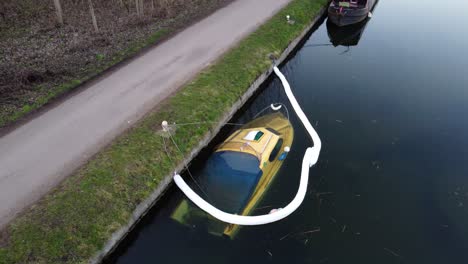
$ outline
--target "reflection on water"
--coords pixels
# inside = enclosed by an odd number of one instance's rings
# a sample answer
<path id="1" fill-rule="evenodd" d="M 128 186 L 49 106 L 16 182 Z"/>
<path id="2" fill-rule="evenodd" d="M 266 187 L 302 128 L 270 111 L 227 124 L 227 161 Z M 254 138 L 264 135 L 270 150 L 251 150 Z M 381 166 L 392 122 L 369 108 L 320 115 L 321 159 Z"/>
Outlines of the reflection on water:
<path id="1" fill-rule="evenodd" d="M 348 47 L 316 44 L 331 43 L 325 22 L 317 29 L 293 58 L 282 67 L 307 115 L 316 126 L 323 141 L 322 155 L 318 165 L 311 170 L 311 183 L 306 201 L 292 216 L 278 223 L 254 227 L 243 227 L 236 239 L 232 240 L 212 236 L 197 226 L 186 227 L 178 224 L 169 217 L 182 196 L 178 190 L 171 189 L 160 204 L 149 214 L 109 261 L 117 263 L 322 263 L 423 263 L 427 264 L 448 263 L 468 263 L 468 96 L 466 13 L 468 2 L 461 0 L 442 1 L 426 0 L 421 8 L 421 1 L 381 0 L 375 15 L 366 25 L 365 32 L 350 52 L 343 53 Z M 268 212 L 270 207 L 279 207 L 292 199 L 296 191 L 304 148 L 310 142 L 295 116 L 291 114 L 291 120 L 295 126 L 295 140 L 290 154 L 258 210 L 258 214 Z M 286 102 L 279 80 L 274 79 L 248 106 L 234 122 L 245 122 L 271 102 Z M 193 163 L 191 170 L 196 173 L 206 157 L 202 155 Z"/>
<path id="2" fill-rule="evenodd" d="M 331 43 L 335 46 L 357 46 L 359 42 L 367 24 L 368 19 L 360 22 L 359 23 L 344 27 L 339 27 L 334 24 L 328 20 L 327 20 L 326 24 L 329 38 Z"/>

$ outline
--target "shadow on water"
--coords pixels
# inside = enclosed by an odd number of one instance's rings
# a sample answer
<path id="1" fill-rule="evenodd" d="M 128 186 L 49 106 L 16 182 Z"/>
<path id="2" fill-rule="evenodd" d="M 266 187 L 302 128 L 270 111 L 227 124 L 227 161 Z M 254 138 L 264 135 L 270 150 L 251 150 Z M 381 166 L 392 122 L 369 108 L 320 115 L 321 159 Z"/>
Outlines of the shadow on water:
<path id="1" fill-rule="evenodd" d="M 337 46 L 344 46 L 348 47 L 353 46 L 357 46 L 365 29 L 369 19 L 363 21 L 356 24 L 344 27 L 339 27 L 334 24 L 328 20 L 326 24 L 327 28 L 328 35 L 330 39 L 331 44 L 336 47 Z"/>
<path id="2" fill-rule="evenodd" d="M 427 264 L 450 263 L 468 263 L 468 140 L 468 97 L 466 67 L 468 41 L 463 9 L 468 9 L 468 3 L 461 0 L 450 0 L 450 6 L 457 5 L 458 9 L 448 8 L 444 1 L 427 0 L 425 12 L 414 13 L 420 3 L 397 0 L 380 0 L 377 12 L 372 19 L 348 32 L 337 32 L 324 22 L 306 37 L 302 47 L 281 67 L 289 81 L 301 105 L 322 138 L 323 148 L 319 163 L 311 170 L 310 185 L 306 199 L 298 211 L 283 221 L 268 225 L 242 228 L 235 240 L 224 239 L 207 234 L 202 225 L 185 227 L 170 219 L 170 215 L 183 196 L 176 188 L 171 187 L 158 203 L 128 236 L 105 263 L 285 263 L 423 263 Z M 303 153 L 310 141 L 293 113 L 290 120 L 295 127 L 295 139 L 292 150 L 256 213 L 263 214 L 290 201 L 296 193 Z M 249 121 L 257 112 L 273 102 L 287 103 L 279 80 L 271 77 L 262 88 L 231 121 L 237 123 Z M 226 126 L 212 143 L 192 162 L 190 169 L 194 175 L 200 171 L 206 159 L 217 143 L 221 142 L 234 128 Z M 352 52 L 345 52 L 348 46 L 353 46 Z"/>

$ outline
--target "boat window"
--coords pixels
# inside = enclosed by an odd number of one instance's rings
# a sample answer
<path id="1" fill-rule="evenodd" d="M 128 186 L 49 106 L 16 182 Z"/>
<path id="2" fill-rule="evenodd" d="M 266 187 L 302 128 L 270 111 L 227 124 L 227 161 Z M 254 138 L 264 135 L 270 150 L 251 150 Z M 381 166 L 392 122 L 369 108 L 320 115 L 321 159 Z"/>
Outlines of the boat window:
<path id="1" fill-rule="evenodd" d="M 260 132 L 257 133 L 255 137 L 255 141 L 258 141 L 264 134 L 264 133 L 260 131 Z"/>
<path id="2" fill-rule="evenodd" d="M 280 133 L 272 128 L 268 127 L 266 129 L 274 134 L 279 136 L 280 134 Z"/>
<path id="3" fill-rule="evenodd" d="M 281 149 L 283 143 L 283 139 L 281 138 L 280 138 L 273 149 L 270 155 L 269 160 L 271 162 L 275 159 Z"/>
<path id="4" fill-rule="evenodd" d="M 237 214 L 241 212 L 249 200 L 258 183 L 262 175 L 262 171 L 259 167 L 260 163 L 259 159 L 255 156 L 247 153 L 230 151 L 220 151 L 212 154 L 205 165 L 204 169 L 199 176 L 200 185 L 204 190 L 208 198 L 215 206 L 224 211 Z"/>
<path id="5" fill-rule="evenodd" d="M 264 134 L 262 131 L 250 131 L 244 138 L 244 140 L 255 141 L 259 141 Z"/>

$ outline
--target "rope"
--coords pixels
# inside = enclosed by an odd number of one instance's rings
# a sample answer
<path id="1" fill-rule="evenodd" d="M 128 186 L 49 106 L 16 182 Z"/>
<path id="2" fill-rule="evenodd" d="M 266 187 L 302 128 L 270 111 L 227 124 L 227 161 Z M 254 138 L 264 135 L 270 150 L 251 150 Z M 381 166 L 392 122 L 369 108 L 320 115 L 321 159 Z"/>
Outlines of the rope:
<path id="1" fill-rule="evenodd" d="M 209 197 L 206 192 L 205 192 L 201 186 L 195 179 L 189 169 L 186 163 L 184 161 L 184 166 L 189 175 L 198 188 L 202 191 L 205 196 L 209 199 Z M 169 130 L 167 130 L 167 134 L 168 133 L 170 137 L 172 142 L 175 146 L 181 155 L 183 156 L 183 153 L 178 146 Z M 164 146 L 165 150 L 167 155 L 171 161 L 172 164 L 173 162 L 173 161 L 166 147 L 166 142 L 164 137 L 163 136 Z"/>
<path id="2" fill-rule="evenodd" d="M 289 112 L 287 106 L 282 103 L 273 103 L 272 105 L 281 105 L 281 107 L 284 107 L 286 112 L 287 118 L 289 121 Z M 265 111 L 271 108 L 271 104 L 270 106 L 268 106 L 263 109 L 254 116 L 253 119 L 257 118 L 257 117 Z"/>
<path id="3" fill-rule="evenodd" d="M 304 44 L 304 48 L 311 47 L 320 47 L 327 46 L 331 46 L 334 44 L 328 44 L 330 43 L 324 44 L 315 44 L 314 43 L 305 45 Z"/>
<path id="4" fill-rule="evenodd" d="M 167 127 L 173 127 L 190 125 L 209 124 L 218 124 L 218 122 L 208 121 L 205 121 L 201 122 L 181 123 L 167 124 Z M 193 181 L 196 185 L 209 200 L 209 196 L 197 181 L 189 169 L 187 164 L 184 163 L 184 167 Z M 166 130 L 166 131 L 171 139 L 172 142 L 180 154 L 184 155 L 183 154 L 181 150 L 175 141 L 170 130 Z M 166 141 L 164 137 L 163 136 L 164 149 L 166 153 L 166 154 L 172 163 L 175 164 L 167 148 Z M 246 124 L 236 123 L 232 123 L 228 122 L 224 125 L 242 126 Z M 287 113 L 288 121 L 289 119 L 289 114 L 288 110 L 284 104 L 280 103 L 276 103 L 285 107 Z M 271 107 L 269 106 L 256 115 L 257 116 L 262 112 Z"/>
<path id="5" fill-rule="evenodd" d="M 208 124 L 217 124 L 220 122 L 206 121 L 205 122 L 201 122 L 185 123 L 180 123 L 170 124 L 167 126 L 180 126 L 191 125 Z M 242 126 L 245 124 L 235 123 L 228 123 L 230 122 L 224 124 L 227 125 Z"/>
<path id="6" fill-rule="evenodd" d="M 300 183 L 297 194 L 291 202 L 285 207 L 273 211 L 269 214 L 256 216 L 246 216 L 231 214 L 221 211 L 204 200 L 190 188 L 179 174 L 174 174 L 174 180 L 176 184 L 186 196 L 200 208 L 214 217 L 224 222 L 241 225 L 259 225 L 271 223 L 281 220 L 293 213 L 302 203 L 307 192 L 308 179 L 310 166 L 311 167 L 316 164 L 318 160 L 321 148 L 321 141 L 317 133 L 313 128 L 306 116 L 302 110 L 293 94 L 289 84 L 284 76 L 278 68 L 274 65 L 274 73 L 280 78 L 287 96 L 290 101 L 293 108 L 309 134 L 315 146 L 307 148 L 303 158 Z"/>

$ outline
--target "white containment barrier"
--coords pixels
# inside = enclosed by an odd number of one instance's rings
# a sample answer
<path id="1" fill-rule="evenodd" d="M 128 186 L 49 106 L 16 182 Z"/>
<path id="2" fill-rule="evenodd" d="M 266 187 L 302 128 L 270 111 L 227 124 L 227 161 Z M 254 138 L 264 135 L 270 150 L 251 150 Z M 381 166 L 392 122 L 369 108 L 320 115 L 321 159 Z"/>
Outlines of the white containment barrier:
<path id="1" fill-rule="evenodd" d="M 306 149 L 302 164 L 300 183 L 297 194 L 291 202 L 286 206 L 282 208 L 274 210 L 269 214 L 256 216 L 245 216 L 227 213 L 220 210 L 208 203 L 190 188 L 179 174 L 174 175 L 174 180 L 176 184 L 187 197 L 200 208 L 214 217 L 224 222 L 239 225 L 261 225 L 275 222 L 285 218 L 294 212 L 302 203 L 306 195 L 309 176 L 309 169 L 317 163 L 321 148 L 321 140 L 302 110 L 293 94 L 290 86 L 285 77 L 275 65 L 274 71 L 281 81 L 287 96 L 292 105 L 293 108 L 299 118 L 313 141 L 313 146 Z"/>

